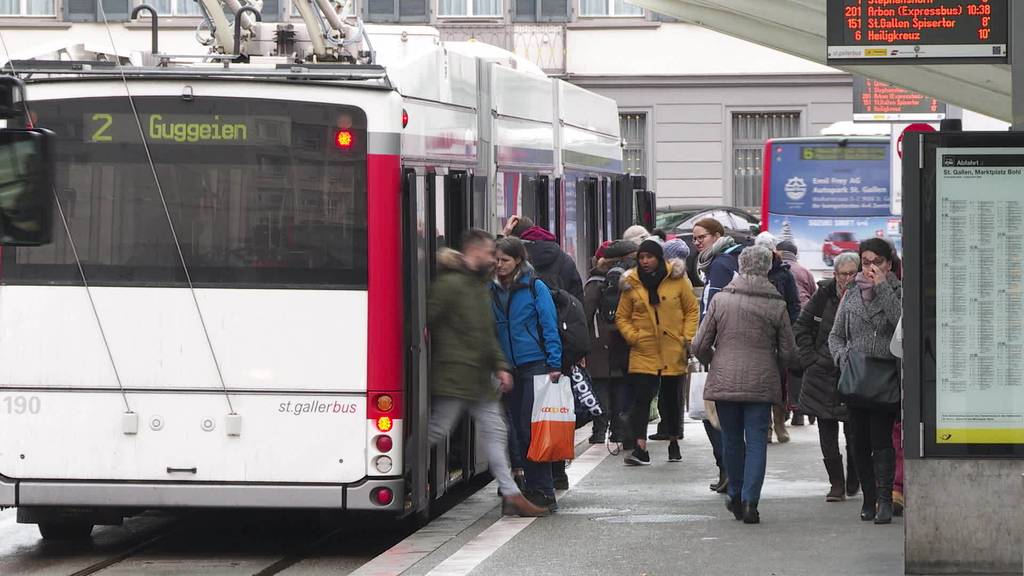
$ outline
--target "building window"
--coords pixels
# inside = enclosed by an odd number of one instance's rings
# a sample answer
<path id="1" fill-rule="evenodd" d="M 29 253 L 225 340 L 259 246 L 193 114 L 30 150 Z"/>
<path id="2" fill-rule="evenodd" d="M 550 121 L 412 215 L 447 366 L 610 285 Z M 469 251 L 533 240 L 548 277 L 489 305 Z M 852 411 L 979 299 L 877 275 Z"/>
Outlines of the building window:
<path id="1" fill-rule="evenodd" d="M 149 0 L 148 2 L 156 9 L 158 14 L 162 16 L 201 16 L 202 14 L 199 3 L 194 0 Z"/>
<path id="2" fill-rule="evenodd" d="M 569 22 L 571 12 L 569 0 L 514 0 L 513 20 L 517 22 Z"/>
<path id="3" fill-rule="evenodd" d="M 744 113 L 732 114 L 732 143 L 733 199 L 734 205 L 747 208 L 757 208 L 761 206 L 764 144 L 766 139 L 801 136 L 800 114 L 796 112 Z"/>
<path id="4" fill-rule="evenodd" d="M 438 0 L 438 12 L 441 17 L 500 17 L 502 14 L 502 4 L 501 0 Z"/>
<path id="5" fill-rule="evenodd" d="M 580 12 L 582 17 L 642 17 L 644 14 L 644 10 L 637 6 L 628 3 L 623 0 L 580 0 Z"/>
<path id="6" fill-rule="evenodd" d="M 54 0 L 0 0 L 0 15 L 7 16 L 55 16 Z"/>
<path id="7" fill-rule="evenodd" d="M 647 175 L 646 134 L 646 113 L 626 113 L 620 115 L 620 133 L 624 142 L 623 155 L 623 163 L 625 172 L 632 175 Z"/>
<path id="8" fill-rule="evenodd" d="M 375 23 L 398 22 L 417 22 L 424 23 L 428 22 L 427 0 L 366 0 L 360 3 L 363 16 L 365 21 Z"/>

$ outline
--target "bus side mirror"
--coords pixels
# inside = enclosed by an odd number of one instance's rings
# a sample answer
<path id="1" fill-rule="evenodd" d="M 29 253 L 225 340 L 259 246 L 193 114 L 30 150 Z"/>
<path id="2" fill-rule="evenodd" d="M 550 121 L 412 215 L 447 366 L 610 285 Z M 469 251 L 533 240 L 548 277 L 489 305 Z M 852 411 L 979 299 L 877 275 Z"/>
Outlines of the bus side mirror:
<path id="1" fill-rule="evenodd" d="M 45 129 L 0 129 L 0 245 L 13 246 L 40 246 L 51 242 L 53 218 L 53 179 L 54 169 L 52 148 L 55 134 Z"/>

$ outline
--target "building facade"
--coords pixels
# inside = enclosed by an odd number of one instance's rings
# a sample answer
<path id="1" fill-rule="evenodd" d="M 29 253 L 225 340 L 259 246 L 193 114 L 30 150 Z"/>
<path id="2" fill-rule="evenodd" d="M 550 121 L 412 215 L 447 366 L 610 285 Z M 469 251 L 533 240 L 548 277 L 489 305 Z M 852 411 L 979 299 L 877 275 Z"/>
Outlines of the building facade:
<path id="1" fill-rule="evenodd" d="M 474 40 L 502 47 L 534 62 L 550 74 L 615 99 L 620 107 L 626 167 L 631 173 L 646 176 L 661 205 L 726 204 L 754 208 L 760 206 L 762 146 L 767 137 L 816 135 L 827 125 L 852 118 L 852 80 L 848 74 L 731 37 L 644 11 L 621 0 L 366 0 L 351 8 L 370 24 L 434 25 L 445 40 Z M 76 48 L 122 55 L 150 50 L 149 21 L 128 22 L 130 12 L 139 0 L 0 0 L 0 31 L 4 39 L 0 60 L 34 58 L 64 50 L 73 59 Z M 160 51 L 172 54 L 194 54 L 206 51 L 194 38 L 202 18 L 195 0 L 149 0 L 160 15 Z M 299 21 L 291 0 L 263 0 L 263 21 Z"/>

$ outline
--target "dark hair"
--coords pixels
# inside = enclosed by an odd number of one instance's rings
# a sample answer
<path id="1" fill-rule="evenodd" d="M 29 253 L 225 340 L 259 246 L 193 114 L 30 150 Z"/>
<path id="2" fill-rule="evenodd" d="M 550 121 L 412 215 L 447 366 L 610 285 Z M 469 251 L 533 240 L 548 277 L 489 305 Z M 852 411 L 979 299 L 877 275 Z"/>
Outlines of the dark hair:
<path id="1" fill-rule="evenodd" d="M 494 236 L 490 233 L 484 230 L 476 228 L 471 228 L 462 233 L 461 240 L 461 246 L 465 248 L 471 245 L 476 245 L 494 241 Z"/>
<path id="2" fill-rule="evenodd" d="M 535 224 L 532 219 L 527 216 L 520 216 L 515 227 L 510 235 L 518 237 L 527 230 L 535 226 Z"/>
<path id="3" fill-rule="evenodd" d="M 725 228 L 719 221 L 713 218 L 708 217 L 701 219 L 694 224 L 694 227 L 699 227 L 703 228 L 713 235 L 725 235 Z"/>
<path id="4" fill-rule="evenodd" d="M 509 256 L 516 259 L 526 262 L 528 259 L 525 247 L 522 241 L 515 237 L 505 237 L 498 240 L 496 244 L 496 249 Z"/>
<path id="5" fill-rule="evenodd" d="M 668 241 L 667 240 L 667 233 L 663 230 L 659 228 L 652 230 L 652 236 L 656 236 L 662 240 L 662 242 Z"/>
<path id="6" fill-rule="evenodd" d="M 862 256 L 865 252 L 869 251 L 874 253 L 891 262 L 893 259 L 893 248 L 888 242 L 880 238 L 871 238 L 861 242 L 859 246 L 858 254 Z"/>

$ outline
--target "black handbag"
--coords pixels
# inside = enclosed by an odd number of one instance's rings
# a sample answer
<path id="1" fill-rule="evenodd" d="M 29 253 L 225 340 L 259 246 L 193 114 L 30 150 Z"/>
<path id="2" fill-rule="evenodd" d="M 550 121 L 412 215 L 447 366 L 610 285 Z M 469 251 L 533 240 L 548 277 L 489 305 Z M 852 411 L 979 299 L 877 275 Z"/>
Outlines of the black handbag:
<path id="1" fill-rule="evenodd" d="M 848 404 L 857 405 L 869 404 L 896 405 L 900 400 L 900 362 L 896 360 L 870 357 L 861 352 L 850 350 L 845 356 L 838 385 L 839 398 Z"/>

